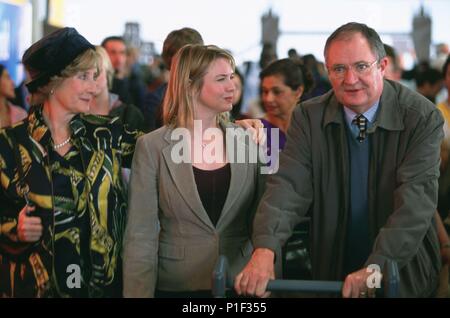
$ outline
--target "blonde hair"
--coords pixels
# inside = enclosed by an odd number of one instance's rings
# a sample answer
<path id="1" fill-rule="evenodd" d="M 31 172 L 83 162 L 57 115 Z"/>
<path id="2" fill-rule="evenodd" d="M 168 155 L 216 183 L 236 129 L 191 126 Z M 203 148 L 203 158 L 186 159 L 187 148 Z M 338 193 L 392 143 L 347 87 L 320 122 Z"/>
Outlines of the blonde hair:
<path id="1" fill-rule="evenodd" d="M 180 127 L 189 128 L 193 127 L 194 117 L 194 98 L 200 91 L 202 87 L 204 77 L 210 65 L 217 59 L 222 58 L 228 60 L 234 71 L 235 63 L 234 59 L 230 53 L 216 46 L 210 45 L 206 46 L 197 44 L 195 45 L 189 44 L 180 49 L 173 59 L 167 91 L 163 103 L 163 116 L 164 124 L 175 128 Z M 226 119 L 228 115 L 225 113 L 221 118 Z"/>
<path id="2" fill-rule="evenodd" d="M 108 90 L 111 90 L 113 85 L 114 73 L 114 69 L 113 67 L 109 56 L 105 49 L 101 46 L 96 46 L 95 48 L 100 60 L 99 70 L 100 72 L 104 69 L 106 73 L 107 82 Z"/>
<path id="3" fill-rule="evenodd" d="M 62 71 L 60 75 L 54 76 L 50 79 L 49 83 L 44 86 L 38 88 L 36 92 L 31 94 L 31 105 L 37 105 L 41 104 L 46 100 L 47 100 L 50 94 L 53 89 L 61 84 L 65 79 L 73 76 L 80 72 L 86 71 L 95 67 L 96 71 L 96 77 L 99 72 L 99 66 L 100 62 L 98 53 L 92 49 L 88 49 L 79 55 Z"/>

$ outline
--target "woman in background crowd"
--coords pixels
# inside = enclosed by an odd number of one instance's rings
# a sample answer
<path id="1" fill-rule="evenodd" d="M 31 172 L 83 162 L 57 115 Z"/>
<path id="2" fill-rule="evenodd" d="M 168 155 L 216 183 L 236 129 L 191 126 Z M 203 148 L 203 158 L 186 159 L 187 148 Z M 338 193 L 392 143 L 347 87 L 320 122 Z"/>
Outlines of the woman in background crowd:
<path id="1" fill-rule="evenodd" d="M 10 103 L 8 100 L 15 98 L 14 83 L 4 65 L 0 64 L 0 128 L 8 127 L 26 118 L 28 113 L 23 109 Z"/>
<path id="2" fill-rule="evenodd" d="M 275 128 L 279 129 L 278 149 L 283 150 L 286 140 L 286 134 L 294 109 L 299 102 L 303 93 L 307 92 L 313 87 L 314 83 L 311 73 L 302 65 L 290 59 L 282 59 L 273 62 L 261 71 L 260 75 L 262 91 L 262 101 L 266 114 L 262 120 L 264 127 L 268 129 L 267 134 L 267 143 L 268 151 L 270 152 L 272 140 L 270 132 L 270 129 Z"/>
<path id="3" fill-rule="evenodd" d="M 100 61 L 100 72 L 96 80 L 97 84 L 97 91 L 94 99 L 91 105 L 90 111 L 92 114 L 105 115 L 113 117 L 119 117 L 121 123 L 126 125 L 126 128 L 132 131 L 137 131 L 135 130 L 143 131 L 144 127 L 144 119 L 140 110 L 135 106 L 131 104 L 125 104 L 120 100 L 118 95 L 110 92 L 112 86 L 114 74 L 114 70 L 106 50 L 100 46 L 96 46 L 96 52 L 98 53 Z"/>

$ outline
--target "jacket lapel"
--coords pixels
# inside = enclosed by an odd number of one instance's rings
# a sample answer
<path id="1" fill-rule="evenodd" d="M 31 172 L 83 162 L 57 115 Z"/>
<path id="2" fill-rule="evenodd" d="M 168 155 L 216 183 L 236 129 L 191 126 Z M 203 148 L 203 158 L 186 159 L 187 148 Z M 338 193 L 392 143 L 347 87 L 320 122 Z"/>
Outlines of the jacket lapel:
<path id="1" fill-rule="evenodd" d="M 230 184 L 226 200 L 221 213 L 219 220 L 217 224 L 217 229 L 221 226 L 225 217 L 231 212 L 233 205 L 239 196 L 242 188 L 246 186 L 250 182 L 246 180 L 247 174 L 247 168 L 248 170 L 247 164 L 237 163 L 230 163 L 231 171 L 231 177 Z"/>
<path id="2" fill-rule="evenodd" d="M 177 142 L 170 139 L 171 128 L 166 132 L 165 138 L 170 144 L 162 150 L 163 156 L 168 168 L 170 174 L 176 187 L 185 201 L 197 217 L 206 225 L 212 229 L 215 229 L 205 209 L 204 208 L 197 190 L 191 163 L 175 163 L 172 159 L 171 153 L 174 146 Z"/>
<path id="3" fill-rule="evenodd" d="M 231 176 L 229 188 L 226 200 L 224 204 L 219 220 L 217 224 L 217 229 L 221 226 L 225 217 L 231 212 L 233 205 L 239 196 L 242 188 L 249 184 L 254 180 L 247 180 L 247 175 L 249 167 L 249 163 L 242 163 L 236 162 L 236 158 L 233 158 L 232 153 L 236 154 L 239 148 L 242 147 L 241 149 L 245 149 L 246 156 L 250 155 L 249 154 L 248 148 L 245 142 L 242 138 L 236 137 L 232 137 L 232 135 L 228 134 L 226 129 L 241 129 L 235 127 L 230 124 L 221 123 L 224 129 L 227 140 L 226 145 L 227 143 L 227 157 L 230 162 Z M 231 152 L 230 145 L 234 145 L 234 152 Z M 229 138 L 234 138 L 233 142 L 230 142 Z"/>

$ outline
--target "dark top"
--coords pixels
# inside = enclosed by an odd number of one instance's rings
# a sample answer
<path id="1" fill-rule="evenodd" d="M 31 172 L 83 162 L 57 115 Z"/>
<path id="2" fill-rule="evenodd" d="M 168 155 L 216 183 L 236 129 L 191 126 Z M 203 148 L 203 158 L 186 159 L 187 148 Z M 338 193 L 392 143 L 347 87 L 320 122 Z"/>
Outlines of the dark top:
<path id="1" fill-rule="evenodd" d="M 157 129 L 163 126 L 162 105 L 166 90 L 167 90 L 167 83 L 165 83 L 157 88 L 157 89 L 151 92 L 147 92 L 145 96 L 144 105 L 142 110 L 145 120 L 145 131 L 152 131 Z"/>
<path id="2" fill-rule="evenodd" d="M 267 153 L 269 157 L 271 154 L 271 146 L 273 142 L 272 139 L 271 129 L 278 129 L 279 134 L 278 135 L 278 148 L 280 151 L 283 150 L 286 142 L 286 135 L 280 128 L 275 126 L 272 124 L 267 120 L 263 118 L 264 119 L 260 119 L 263 124 L 264 128 L 268 129 L 267 130 Z"/>
<path id="3" fill-rule="evenodd" d="M 78 183 L 73 182 L 75 171 L 83 171 L 81 158 L 77 149 L 74 146 L 66 155 L 61 156 L 55 151 L 49 151 L 50 167 L 52 174 L 52 180 L 54 207 L 55 233 L 56 239 L 54 243 L 55 258 L 54 261 L 54 278 L 57 285 L 55 296 L 64 297 L 89 297 L 86 283 L 90 278 L 90 256 L 89 252 L 90 222 L 88 213 L 78 213 L 76 207 L 78 202 L 75 199 L 78 193 L 82 193 L 85 183 L 82 178 Z M 78 287 L 76 281 L 74 265 L 80 269 L 80 284 Z M 65 252 L 71 249 L 74 244 L 80 254 L 71 254 Z M 68 282 L 74 285 L 69 286 Z"/>
<path id="4" fill-rule="evenodd" d="M 216 226 L 221 214 L 229 189 L 231 174 L 230 164 L 228 164 L 223 167 L 213 171 L 203 170 L 199 169 L 193 166 L 193 170 L 198 193 L 205 209 L 214 226 Z"/>
<path id="5" fill-rule="evenodd" d="M 110 110 L 109 117 L 119 117 L 122 124 L 126 124 L 128 131 L 143 131 L 147 132 L 144 125 L 144 118 L 142 112 L 135 106 L 131 104 L 126 104 L 122 103 Z"/>
<path id="6" fill-rule="evenodd" d="M 114 77 L 111 92 L 119 95 L 121 101 L 122 101 L 126 104 L 132 104 L 136 106 L 139 110 L 143 111 L 144 100 L 146 92 L 146 88 L 141 77 L 140 77 L 138 73 L 133 73 L 128 77 L 121 79 Z"/>

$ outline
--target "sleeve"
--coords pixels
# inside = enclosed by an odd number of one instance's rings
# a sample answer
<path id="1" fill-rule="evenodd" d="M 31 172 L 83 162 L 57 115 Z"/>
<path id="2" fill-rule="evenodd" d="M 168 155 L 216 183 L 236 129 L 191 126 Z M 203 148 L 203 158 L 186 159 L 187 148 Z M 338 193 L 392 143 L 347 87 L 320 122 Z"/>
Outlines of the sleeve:
<path id="1" fill-rule="evenodd" d="M 157 170 L 156 166 L 152 161 L 150 151 L 147 146 L 145 138 L 140 138 L 137 143 L 136 150 L 136 154 L 133 160 L 129 192 L 129 206 L 127 224 L 125 232 L 123 261 L 124 283 L 124 297 L 153 297 L 157 279 L 158 265 L 158 241 L 159 231 L 158 208 L 157 177 Z"/>
<path id="2" fill-rule="evenodd" d="M 285 149 L 281 152 L 279 169 L 277 173 L 269 177 L 265 191 L 257 210 L 255 217 L 253 229 L 253 243 L 255 248 L 264 247 L 275 251 L 279 250 L 290 236 L 294 228 L 302 219 L 309 209 L 313 198 L 311 152 L 311 141 L 309 120 L 304 107 L 300 106 L 294 112 L 289 130 L 287 136 L 287 141 Z"/>
<path id="3" fill-rule="evenodd" d="M 262 197 L 263 196 L 267 180 L 267 174 L 263 173 L 264 167 L 268 167 L 266 163 L 267 159 L 265 158 L 261 158 L 261 151 L 258 156 L 258 159 L 255 167 L 256 171 L 254 181 L 255 185 L 255 190 L 251 207 L 248 219 L 249 228 L 252 228 L 251 233 L 253 232 L 254 220 L 257 209 Z M 261 148 L 260 144 L 255 146 Z M 264 151 L 265 153 L 265 148 Z"/>
<path id="4" fill-rule="evenodd" d="M 24 243 L 19 242 L 17 232 L 18 216 L 20 209 L 15 201 L 8 194 L 8 192 L 15 192 L 13 181 L 13 167 L 15 164 L 10 141 L 6 133 L 6 129 L 0 132 L 0 242 L 4 247 L 7 246 L 11 253 L 16 249 L 17 249 L 16 253 L 20 253 L 24 246 L 29 245 Z"/>
<path id="5" fill-rule="evenodd" d="M 443 120 L 438 110 L 434 109 L 429 115 L 420 119 L 414 129 L 408 143 L 408 148 L 403 161 L 397 170 L 396 176 L 398 185 L 394 193 L 394 210 L 384 227 L 381 228 L 377 237 L 371 254 L 365 264 L 379 264 L 382 269 L 388 259 L 396 260 L 400 269 L 416 255 L 431 225 L 436 209 L 438 193 L 438 184 L 440 157 L 440 145 L 443 138 Z"/>

